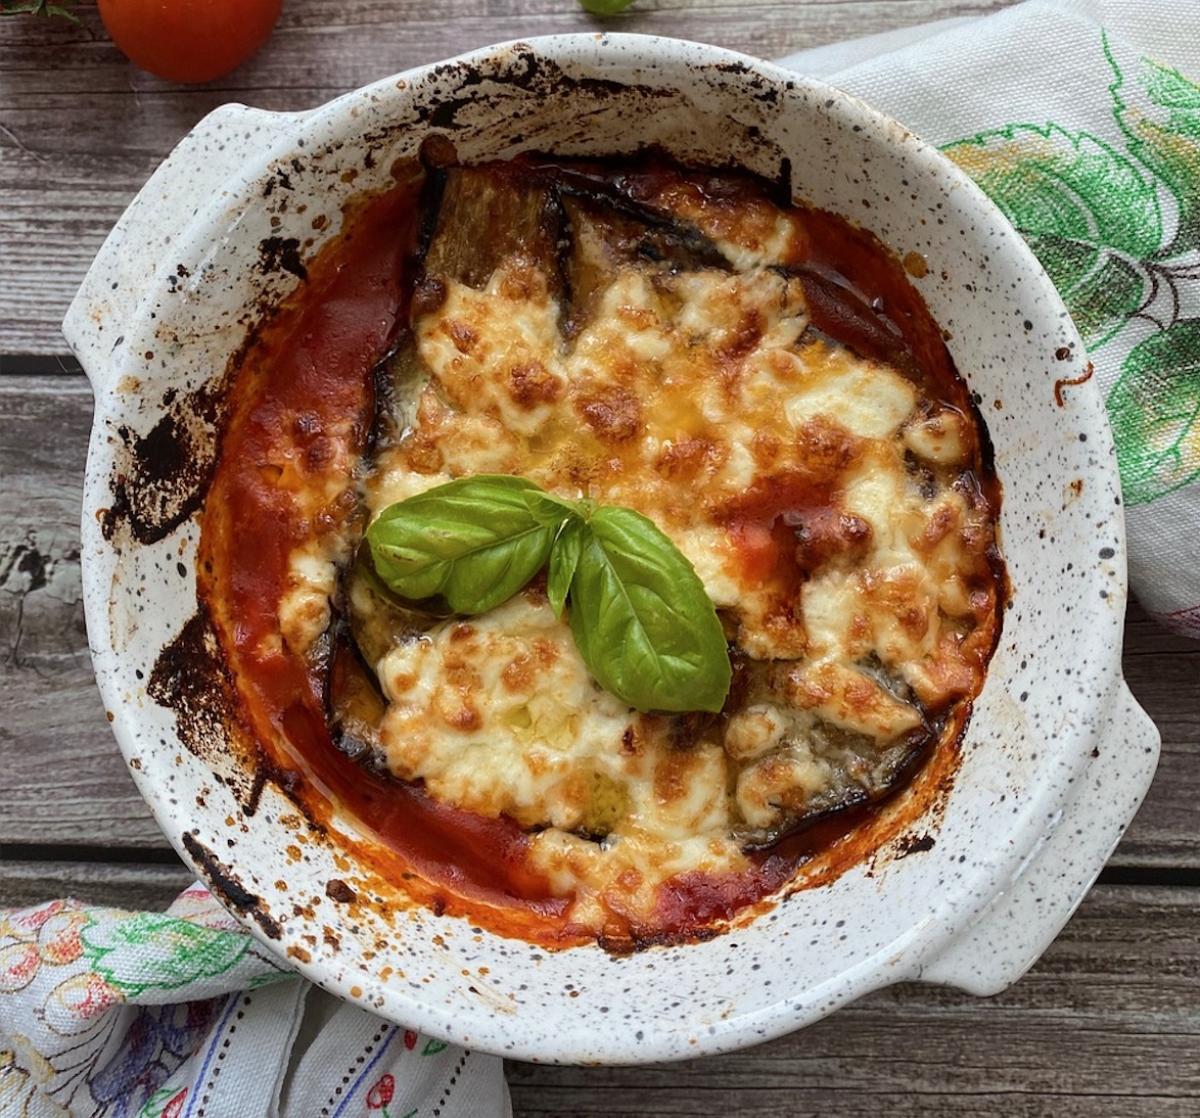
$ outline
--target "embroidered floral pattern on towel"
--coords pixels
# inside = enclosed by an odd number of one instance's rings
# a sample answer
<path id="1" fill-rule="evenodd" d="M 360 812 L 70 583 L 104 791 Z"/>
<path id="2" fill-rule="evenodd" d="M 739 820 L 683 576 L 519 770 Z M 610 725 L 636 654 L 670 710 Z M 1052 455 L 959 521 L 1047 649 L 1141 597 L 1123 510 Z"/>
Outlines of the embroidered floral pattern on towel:
<path id="1" fill-rule="evenodd" d="M 1108 346 L 1119 348 L 1120 372 L 1108 395 L 1107 406 L 1115 438 L 1126 504 L 1146 504 L 1200 478 L 1200 86 L 1174 69 L 1144 57 L 1132 58 L 1123 69 L 1106 37 L 1101 44 L 1113 78 L 1107 89 L 1120 143 L 1050 123 L 1016 123 L 945 145 L 943 149 L 989 194 L 1031 246 L 1061 294 L 1092 354 Z"/>

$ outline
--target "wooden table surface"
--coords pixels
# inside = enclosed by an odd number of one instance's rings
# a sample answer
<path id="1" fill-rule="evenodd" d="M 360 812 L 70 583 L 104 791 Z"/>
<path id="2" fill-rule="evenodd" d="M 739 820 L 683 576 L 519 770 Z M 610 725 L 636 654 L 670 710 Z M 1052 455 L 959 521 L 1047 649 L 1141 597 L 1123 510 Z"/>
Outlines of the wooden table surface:
<path id="1" fill-rule="evenodd" d="M 105 38 L 93 5 L 83 0 L 80 26 L 25 17 L 0 19 L 0 906 L 64 894 L 129 906 L 161 906 L 189 880 L 134 790 L 107 728 L 89 664 L 80 596 L 78 517 L 92 394 L 58 333 L 65 308 L 104 235 L 144 180 L 179 138 L 207 111 L 231 99 L 267 109 L 303 109 L 380 76 L 502 39 L 598 27 L 569 0 L 287 0 L 281 23 L 261 56 L 227 78 L 197 89 L 170 86 L 131 68 Z M 518 1116 L 714 1115 L 1007 1115 L 1196 1117 L 1200 1100 L 1200 646 L 1161 633 L 1133 606 L 1126 627 L 1125 669 L 1131 686 L 1163 732 L 1162 766 L 1145 805 L 1080 911 L 1033 972 L 1005 994 L 986 1001 L 938 988 L 910 984 L 873 995 L 799 1034 L 739 1054 L 648 1069 L 560 1069 L 511 1064 L 508 1073 Z M 983 13 L 1005 5 L 993 0 L 641 0 L 634 11 L 606 26 L 699 39 L 769 58 L 834 40 L 952 15 Z"/>

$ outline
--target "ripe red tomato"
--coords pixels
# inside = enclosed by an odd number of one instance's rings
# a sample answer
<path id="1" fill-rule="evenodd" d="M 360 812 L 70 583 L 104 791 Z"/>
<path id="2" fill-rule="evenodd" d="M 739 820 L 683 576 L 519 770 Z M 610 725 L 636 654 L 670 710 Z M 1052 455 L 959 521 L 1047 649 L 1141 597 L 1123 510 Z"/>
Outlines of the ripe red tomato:
<path id="1" fill-rule="evenodd" d="M 98 0 L 99 13 L 113 41 L 136 65 L 160 77 L 179 82 L 202 82 L 224 75 L 250 57 L 268 37 L 280 13 L 282 0 Z"/>

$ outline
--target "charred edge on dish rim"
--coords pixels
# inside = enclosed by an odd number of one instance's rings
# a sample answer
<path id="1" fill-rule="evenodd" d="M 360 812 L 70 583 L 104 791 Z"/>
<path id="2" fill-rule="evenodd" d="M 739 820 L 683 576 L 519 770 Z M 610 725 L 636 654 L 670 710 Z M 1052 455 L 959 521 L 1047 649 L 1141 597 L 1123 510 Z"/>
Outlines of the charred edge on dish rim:
<path id="1" fill-rule="evenodd" d="M 113 499 L 110 506 L 99 511 L 98 518 L 104 539 L 113 544 L 123 524 L 136 542 L 148 545 L 160 542 L 201 510 L 215 469 L 219 445 L 231 408 L 229 392 L 247 355 L 257 343 L 262 329 L 277 311 L 283 295 L 264 291 L 247 309 L 240 322 L 254 322 L 218 377 L 193 391 L 181 395 L 176 387 L 165 388 L 159 401 L 166 412 L 148 433 L 139 437 L 125 424 L 116 429 L 124 445 L 117 453 L 109 484 Z"/>
<path id="2" fill-rule="evenodd" d="M 146 435 L 137 436 L 126 424 L 116 429 L 124 445 L 118 453 L 110 482 L 113 503 L 98 514 L 103 537 L 113 543 L 123 523 L 136 542 L 149 545 L 160 542 L 201 510 L 215 467 L 219 446 L 230 411 L 229 391 L 249 352 L 257 345 L 260 334 L 292 292 L 271 289 L 261 292 L 238 321 L 252 323 L 240 345 L 229 357 L 220 377 L 182 396 L 176 387 L 165 388 L 160 401 L 166 412 Z M 308 279 L 298 238 L 269 237 L 260 242 L 258 268 L 262 275 L 292 275 L 302 283 Z M 305 168 L 294 159 L 291 164 L 298 173 Z M 182 263 L 176 269 L 181 276 L 189 273 Z"/>
<path id="3" fill-rule="evenodd" d="M 216 461 L 217 431 L 223 423 L 228 375 L 211 384 L 180 397 L 169 388 L 162 398 L 168 410 L 146 434 L 138 437 L 126 424 L 116 428 L 122 443 L 110 484 L 112 503 L 98 515 L 104 538 L 112 543 L 123 523 L 135 541 L 148 545 L 160 542 L 199 511 Z"/>
<path id="4" fill-rule="evenodd" d="M 206 764 L 215 779 L 226 786 L 247 816 L 255 813 L 265 777 L 259 753 L 242 731 L 238 717 L 234 683 L 222 652 L 207 604 L 202 601 L 178 634 L 162 648 L 148 676 L 147 693 L 152 699 L 175 714 L 177 736 L 189 752 Z"/>
<path id="5" fill-rule="evenodd" d="M 223 657 L 207 605 L 199 603 L 195 613 L 172 640 L 162 648 L 149 676 L 147 692 L 157 703 L 175 712 L 178 736 L 188 750 L 201 759 L 209 760 L 215 752 L 223 752 L 236 719 L 232 679 Z"/>
<path id="6" fill-rule="evenodd" d="M 214 778 L 232 793 L 246 818 L 257 813 L 266 784 L 274 784 L 305 817 L 311 835 L 323 835 L 327 828 L 311 814 L 302 796 L 296 795 L 301 779 L 298 773 L 278 767 L 263 753 L 239 719 L 235 687 L 206 603 L 201 599 L 194 614 L 175 637 L 163 647 L 150 672 L 146 691 L 152 699 L 175 714 L 178 738 L 191 753 L 208 766 Z"/>
<path id="7" fill-rule="evenodd" d="M 510 87 L 539 98 L 563 94 L 588 96 L 598 101 L 613 97 L 631 96 L 654 100 L 675 97 L 675 90 L 605 78 L 571 76 L 557 63 L 538 56 L 527 44 L 519 43 L 485 60 L 445 63 L 431 69 L 432 79 L 446 85 L 428 105 L 419 107 L 413 117 L 365 134 L 361 140 L 369 154 L 377 154 L 399 134 L 410 131 L 414 125 L 435 128 L 462 129 L 470 126 L 459 118 L 462 110 L 478 103 L 494 108 L 498 90 Z"/>
<path id="8" fill-rule="evenodd" d="M 190 833 L 183 833 L 182 844 L 209 888 L 226 906 L 255 921 L 269 938 L 277 940 L 281 938 L 282 930 L 279 924 L 269 913 L 263 899 L 246 889 L 230 868 L 220 861 L 213 852 Z"/>

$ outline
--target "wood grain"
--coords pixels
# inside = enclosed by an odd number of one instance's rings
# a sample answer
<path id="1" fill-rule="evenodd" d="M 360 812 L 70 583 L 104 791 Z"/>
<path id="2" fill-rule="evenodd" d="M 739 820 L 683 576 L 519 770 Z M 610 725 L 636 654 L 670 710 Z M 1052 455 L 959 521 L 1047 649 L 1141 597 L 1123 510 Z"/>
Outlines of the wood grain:
<path id="1" fill-rule="evenodd" d="M 275 33 L 261 54 L 232 74 L 206 86 L 184 88 L 162 82 L 130 66 L 105 37 L 93 4 L 76 4 L 82 27 L 55 20 L 0 19 L 0 285 L 5 301 L 0 319 L 0 353 L 55 353 L 61 351 L 60 325 L 68 304 L 105 235 L 136 192 L 178 140 L 207 112 L 232 100 L 271 110 L 306 109 L 369 81 L 494 42 L 543 34 L 606 29 L 692 38 L 770 58 L 839 39 L 953 15 L 982 13 L 1004 7 L 1009 0 L 821 0 L 799 4 L 780 0 L 644 0 L 620 18 L 597 21 L 570 0 L 288 0 Z"/>
<path id="2" fill-rule="evenodd" d="M 78 373 L 21 375 L 26 363 L 10 358 L 0 365 L 0 532 L 0 692 L 4 697 L 4 719 L 0 729 L 0 766 L 6 791 L 0 811 L 0 843 L 86 843 L 127 847 L 162 847 L 163 840 L 129 779 L 107 727 L 91 672 L 83 620 L 79 573 L 79 517 L 82 477 L 91 412 L 91 392 Z M 1114 857 L 1113 865 L 1200 868 L 1200 832 L 1195 823 L 1195 806 L 1200 797 L 1200 645 L 1164 633 L 1134 605 L 1126 629 L 1125 670 L 1132 689 L 1159 726 L 1165 740 L 1159 774 L 1145 804 Z M 55 811 L 45 810 L 49 759 L 53 758 Z"/>
<path id="3" fill-rule="evenodd" d="M 760 1047 L 712 1059 L 639 1069 L 508 1067 L 515 1112 L 522 1118 L 636 1118 L 738 1114 L 769 1118 L 916 1118 L 931 1115 L 1004 1115 L 1010 1118 L 1195 1117 L 1200 1093 L 1200 1019 L 1192 980 L 1200 968 L 1198 890 L 1098 887 L 1031 973 L 1004 994 L 984 1001 L 944 988 L 908 984 L 877 993 L 802 1031 Z"/>
<path id="4" fill-rule="evenodd" d="M 0 863 L 0 907 L 26 907 L 55 897 L 72 897 L 86 903 L 112 907 L 156 911 L 164 910 L 175 897 L 192 883 L 195 878 L 182 865 L 108 864 L 101 862 L 78 862 L 13 859 Z"/>

